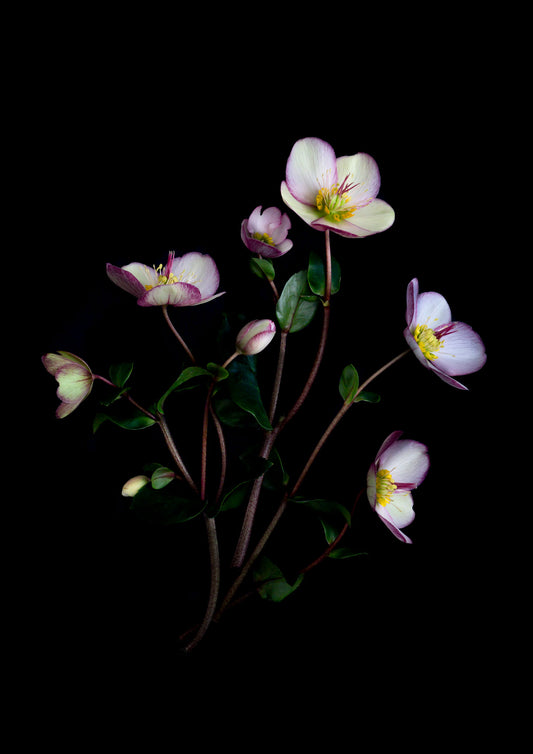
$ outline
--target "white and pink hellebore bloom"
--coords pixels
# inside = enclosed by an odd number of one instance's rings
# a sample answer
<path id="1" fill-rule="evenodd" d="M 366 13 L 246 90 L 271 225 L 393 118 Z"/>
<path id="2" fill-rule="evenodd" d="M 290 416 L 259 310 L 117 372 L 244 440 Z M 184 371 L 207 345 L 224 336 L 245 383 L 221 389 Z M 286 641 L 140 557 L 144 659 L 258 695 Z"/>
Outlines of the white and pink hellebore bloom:
<path id="1" fill-rule="evenodd" d="M 270 207 L 261 214 L 262 206 L 257 206 L 248 219 L 243 220 L 241 227 L 241 238 L 246 247 L 252 252 L 266 258 L 274 258 L 282 256 L 293 247 L 293 242 L 286 237 L 291 226 L 291 222 L 287 214 L 274 207 Z"/>
<path id="2" fill-rule="evenodd" d="M 310 137 L 297 141 L 292 148 L 286 167 L 286 180 L 281 183 L 282 198 L 291 209 L 313 228 L 323 231 L 330 230 L 342 236 L 353 238 L 367 236 L 386 230 L 394 223 L 395 212 L 385 201 L 376 198 L 380 187 L 380 174 L 375 160 L 365 152 L 337 158 L 333 149 L 328 143 L 318 138 Z"/>
<path id="3" fill-rule="evenodd" d="M 267 319 L 253 320 L 243 327 L 239 332 L 236 339 L 236 350 L 239 354 L 248 355 L 254 355 L 265 349 L 274 338 L 276 331 L 275 323 L 271 320 Z"/>
<path id="4" fill-rule="evenodd" d="M 482 368 L 486 361 L 484 345 L 479 335 L 466 323 L 452 321 L 450 308 L 443 296 L 435 292 L 426 292 L 419 294 L 418 281 L 415 277 L 409 284 L 407 290 L 406 328 L 403 332 L 407 342 L 420 362 L 433 371 L 445 382 L 460 389 L 469 389 L 452 377 L 456 375 L 470 374 Z"/>
<path id="5" fill-rule="evenodd" d="M 121 268 L 107 263 L 107 273 L 110 279 L 121 288 L 136 297 L 138 305 L 145 307 L 169 305 L 179 307 L 200 305 L 224 294 L 216 292 L 220 282 L 219 273 L 214 260 L 208 255 L 197 252 L 191 252 L 176 258 L 174 252 L 169 252 L 167 264 L 156 267 L 149 267 L 141 263 L 131 263 Z"/>
<path id="6" fill-rule="evenodd" d="M 42 358 L 43 365 L 48 372 L 54 376 L 59 385 L 56 393 L 61 402 L 56 411 L 56 418 L 63 418 L 72 413 L 91 392 L 95 377 L 85 361 L 71 353 L 63 351 L 56 353 L 47 353 Z"/>
<path id="7" fill-rule="evenodd" d="M 426 446 L 419 442 L 399 439 L 403 433 L 397 430 L 389 435 L 380 448 L 367 474 L 367 496 L 370 504 L 396 538 L 405 543 L 412 543 L 411 539 L 400 530 L 414 521 L 413 501 L 411 491 L 419 486 L 425 477 L 429 468 L 429 460 Z"/>

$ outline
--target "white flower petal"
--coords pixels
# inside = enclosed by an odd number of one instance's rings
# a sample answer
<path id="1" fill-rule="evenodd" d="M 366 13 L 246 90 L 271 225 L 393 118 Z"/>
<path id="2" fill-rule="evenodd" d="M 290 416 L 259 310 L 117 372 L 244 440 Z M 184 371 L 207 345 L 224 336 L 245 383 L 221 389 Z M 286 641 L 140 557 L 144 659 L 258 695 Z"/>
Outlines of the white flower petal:
<path id="1" fill-rule="evenodd" d="M 310 225 L 322 216 L 315 206 L 311 206 L 298 200 L 293 196 L 285 182 L 282 182 L 281 187 L 281 196 L 286 205 L 298 215 L 302 219 Z"/>
<path id="2" fill-rule="evenodd" d="M 485 348 L 480 336 L 468 325 L 464 323 L 458 322 L 453 324 L 453 329 L 441 337 L 442 347 L 437 351 L 436 367 L 449 375 L 463 375 L 478 371 L 486 362 Z"/>
<path id="3" fill-rule="evenodd" d="M 437 327 L 451 322 L 451 310 L 446 300 L 441 294 L 434 292 L 424 292 L 418 295 L 416 306 L 416 319 L 411 328 L 412 332 L 416 325 L 424 324 L 433 330 Z"/>
<path id="4" fill-rule="evenodd" d="M 349 192 L 355 204 L 365 204 L 376 197 L 379 191 L 380 185 L 380 176 L 378 167 L 376 162 L 370 155 L 363 153 L 358 153 L 351 156 L 344 156 L 337 159 L 337 167 L 338 181 L 341 186 L 345 178 L 348 178 L 348 182 L 355 185 Z"/>
<path id="5" fill-rule="evenodd" d="M 415 487 L 419 485 L 425 477 L 429 467 L 429 459 L 427 453 L 427 447 L 423 444 L 414 440 L 405 439 L 398 440 L 388 447 L 379 457 L 379 467 L 386 469 L 390 472 L 395 483 L 409 484 Z"/>
<path id="6" fill-rule="evenodd" d="M 220 280 L 218 270 L 214 261 L 209 255 L 196 252 L 190 252 L 181 257 L 177 257 L 173 260 L 171 271 L 177 278 L 180 283 L 189 283 L 196 287 L 199 291 L 202 300 L 212 296 L 216 293 Z"/>
<path id="7" fill-rule="evenodd" d="M 337 182 L 337 164 L 334 150 L 328 143 L 318 138 L 310 137 L 299 140 L 295 143 L 288 158 L 286 170 L 286 180 L 289 191 L 299 201 L 311 206 L 315 206 L 317 191 L 322 187 L 330 187 Z"/>

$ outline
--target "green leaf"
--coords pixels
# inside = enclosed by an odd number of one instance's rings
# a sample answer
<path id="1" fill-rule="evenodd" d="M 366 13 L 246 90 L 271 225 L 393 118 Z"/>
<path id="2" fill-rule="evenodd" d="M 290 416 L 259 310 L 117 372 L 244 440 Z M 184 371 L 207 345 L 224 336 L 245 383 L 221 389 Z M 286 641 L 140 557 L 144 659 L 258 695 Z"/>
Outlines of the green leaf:
<path id="1" fill-rule="evenodd" d="M 239 483 L 224 495 L 219 511 L 222 512 L 240 507 L 248 497 L 252 484 L 251 480 L 246 480 Z"/>
<path id="2" fill-rule="evenodd" d="M 250 261 L 250 267 L 253 273 L 258 277 L 262 279 L 266 278 L 266 280 L 273 281 L 275 277 L 274 265 L 270 259 L 260 258 L 252 258 Z"/>
<path id="3" fill-rule="evenodd" d="M 280 602 L 295 591 L 301 583 L 303 579 L 303 574 L 300 574 L 292 585 L 288 583 L 280 569 L 270 560 L 263 555 L 257 563 L 253 571 L 253 577 L 254 581 L 257 585 L 257 590 L 260 596 L 264 599 L 276 602 Z"/>
<path id="4" fill-rule="evenodd" d="M 158 466 L 154 471 L 151 476 L 151 482 L 153 489 L 162 489 L 172 482 L 175 477 L 175 473 L 170 469 L 166 467 L 162 466 Z"/>
<path id="5" fill-rule="evenodd" d="M 348 509 L 338 502 L 322 498 L 314 499 L 302 498 L 296 497 L 291 499 L 291 501 L 316 511 L 322 514 L 326 514 L 330 515 L 335 514 L 339 514 L 349 524 L 351 524 L 351 515 Z"/>
<path id="6" fill-rule="evenodd" d="M 281 328 L 286 332 L 296 332 L 307 326 L 313 318 L 318 306 L 318 301 L 310 298 L 311 291 L 308 284 L 306 270 L 295 273 L 291 276 L 285 285 L 276 306 L 276 315 Z"/>
<path id="7" fill-rule="evenodd" d="M 251 415 L 263 429 L 272 429 L 262 401 L 255 371 L 255 363 L 253 359 L 247 358 L 241 358 L 232 362 L 229 368 L 230 377 L 223 384 L 222 400 L 229 398 L 239 409 Z M 223 409 L 220 414 L 221 402 L 219 398 L 215 403 L 215 408 L 220 419 L 234 426 L 239 426 L 239 412 L 235 412 L 227 403 L 223 404 Z"/>
<path id="8" fill-rule="evenodd" d="M 344 368 L 340 378 L 339 389 L 340 394 L 346 404 L 354 402 L 355 395 L 359 386 L 359 377 L 357 371 L 353 365 L 349 364 Z"/>
<path id="9" fill-rule="evenodd" d="M 137 412 L 132 416 L 123 416 L 122 414 L 109 412 L 99 412 L 96 416 L 93 425 L 93 432 L 95 432 L 101 425 L 104 421 L 108 420 L 124 429 L 133 430 L 137 430 L 144 429 L 151 426 L 157 422 L 141 412 Z"/>
<path id="10" fill-rule="evenodd" d="M 155 489 L 150 485 L 145 485 L 132 500 L 130 510 L 142 519 L 148 523 L 159 525 L 167 525 L 186 522 L 200 515 L 207 505 L 199 499 L 178 494 L 173 490 L 173 486 L 168 486 L 163 489 Z"/>
<path id="11" fill-rule="evenodd" d="M 362 555 L 366 555 L 366 552 L 362 552 L 356 551 L 351 548 L 347 547 L 340 547 L 334 549 L 329 555 L 328 557 L 334 559 L 346 559 Z"/>
<path id="12" fill-rule="evenodd" d="M 381 399 L 380 395 L 376 393 L 368 391 L 361 391 L 354 401 L 355 403 L 360 402 L 378 403 Z"/>
<path id="13" fill-rule="evenodd" d="M 218 382 L 222 381 L 228 378 L 229 374 L 228 370 L 221 366 L 210 361 L 207 365 L 207 369 L 214 379 Z"/>
<path id="14" fill-rule="evenodd" d="M 325 296 L 326 280 L 325 263 L 320 254 L 313 251 L 310 254 L 307 275 L 309 286 L 312 292 L 319 296 Z M 339 263 L 332 257 L 332 269 L 331 294 L 337 293 L 340 288 L 341 272 Z"/>
<path id="15" fill-rule="evenodd" d="M 109 370 L 110 379 L 116 387 L 123 388 L 131 375 L 134 366 L 133 362 L 123 362 L 116 365 L 112 365 Z"/>
<path id="16" fill-rule="evenodd" d="M 196 378 L 208 376 L 211 379 L 213 376 L 212 372 L 201 367 L 194 366 L 185 368 L 176 380 L 157 402 L 157 411 L 163 415 L 163 407 L 166 400 L 173 392 L 179 389 L 187 389 L 190 387 L 195 387 L 195 385 L 185 388 L 181 387 L 186 383 Z"/>

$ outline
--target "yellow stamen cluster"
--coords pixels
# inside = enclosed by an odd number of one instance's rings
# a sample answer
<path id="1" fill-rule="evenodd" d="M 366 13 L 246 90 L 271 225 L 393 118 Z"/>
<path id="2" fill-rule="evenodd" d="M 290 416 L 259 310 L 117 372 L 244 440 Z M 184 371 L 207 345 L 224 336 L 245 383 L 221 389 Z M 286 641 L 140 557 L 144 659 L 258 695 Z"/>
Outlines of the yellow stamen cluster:
<path id="1" fill-rule="evenodd" d="M 269 245 L 274 245 L 273 238 L 269 234 L 265 233 L 254 232 L 252 237 L 256 240 L 266 243 Z"/>
<path id="2" fill-rule="evenodd" d="M 163 266 L 161 263 L 157 268 L 153 266 L 156 273 L 158 273 L 158 280 L 157 285 L 171 284 L 179 282 L 178 278 L 175 274 L 171 272 L 168 276 L 163 273 Z M 150 290 L 155 286 L 151 285 L 145 285 L 146 290 Z"/>
<path id="3" fill-rule="evenodd" d="M 376 495 L 377 503 L 385 507 L 390 502 L 392 493 L 397 489 L 397 485 L 395 484 L 391 474 L 387 469 L 381 469 L 377 471 L 376 480 Z"/>
<path id="4" fill-rule="evenodd" d="M 319 211 L 324 213 L 328 218 L 337 222 L 350 218 L 353 216 L 357 208 L 355 205 L 349 205 L 348 203 L 351 199 L 350 193 L 342 190 L 338 183 L 330 187 L 321 187 L 316 197 L 316 206 Z"/>
<path id="5" fill-rule="evenodd" d="M 413 334 L 415 339 L 419 346 L 424 356 L 429 360 L 434 360 L 438 358 L 436 353 L 442 346 L 444 341 L 438 339 L 433 330 L 426 325 L 422 324 L 417 325 Z"/>

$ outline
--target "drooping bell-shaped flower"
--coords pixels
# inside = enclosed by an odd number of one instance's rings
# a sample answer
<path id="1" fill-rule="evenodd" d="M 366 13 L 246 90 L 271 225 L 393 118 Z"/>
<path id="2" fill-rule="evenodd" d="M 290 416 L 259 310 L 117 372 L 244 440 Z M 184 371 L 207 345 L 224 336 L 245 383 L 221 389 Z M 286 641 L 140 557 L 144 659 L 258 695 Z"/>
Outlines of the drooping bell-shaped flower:
<path id="1" fill-rule="evenodd" d="M 243 327 L 239 332 L 236 339 L 236 350 L 239 354 L 248 355 L 253 355 L 257 354 L 266 348 L 275 336 L 276 330 L 275 323 L 271 320 L 265 318 L 260 320 L 253 320 Z"/>
<path id="2" fill-rule="evenodd" d="M 248 219 L 243 220 L 241 227 L 241 238 L 246 247 L 252 252 L 266 258 L 274 258 L 282 256 L 292 248 L 293 242 L 287 238 L 288 232 L 291 227 L 290 219 L 286 213 L 282 214 L 280 210 L 275 207 L 271 207 L 262 212 L 262 206 L 257 206 Z"/>
<path id="3" fill-rule="evenodd" d="M 85 361 L 71 353 L 63 351 L 56 353 L 47 353 L 42 358 L 43 365 L 48 372 L 53 375 L 59 384 L 56 393 L 61 402 L 56 411 L 57 418 L 63 418 L 72 413 L 91 392 L 95 377 Z"/>
<path id="4" fill-rule="evenodd" d="M 328 229 L 340 235 L 351 238 L 368 236 L 385 230 L 394 223 L 395 211 L 384 201 L 377 198 L 380 186 L 380 174 L 375 160 L 365 152 L 337 158 L 333 149 L 328 143 L 318 138 L 309 137 L 297 141 L 292 148 L 286 167 L 286 180 L 281 183 L 282 198 L 289 207 L 313 228 L 323 231 Z"/>
<path id="5" fill-rule="evenodd" d="M 402 432 L 397 431 L 390 434 L 382 444 L 367 474 L 367 497 L 372 507 L 396 538 L 405 543 L 412 543 L 411 539 L 400 530 L 414 521 L 413 501 L 411 491 L 419 486 L 425 477 L 429 468 L 429 461 L 426 445 L 412 440 L 400 439 Z"/>
<path id="6" fill-rule="evenodd" d="M 465 386 L 452 377 L 467 374 L 478 371 L 486 362 L 485 348 L 480 336 L 468 325 L 462 322 L 452 321 L 450 306 L 441 294 L 434 292 L 419 293 L 418 279 L 414 278 L 409 284 L 407 290 L 407 305 L 406 314 L 407 328 L 403 331 L 407 342 L 420 362 L 433 371 L 445 382 L 457 388 L 467 390 Z"/>
<path id="7" fill-rule="evenodd" d="M 107 263 L 107 274 L 116 285 L 135 296 L 139 305 L 144 307 L 169 305 L 179 307 L 200 305 L 224 294 L 216 293 L 220 281 L 219 272 L 213 259 L 208 255 L 197 252 L 191 252 L 176 258 L 174 252 L 170 252 L 165 266 L 149 267 L 141 263 L 131 263 L 121 268 Z"/>

